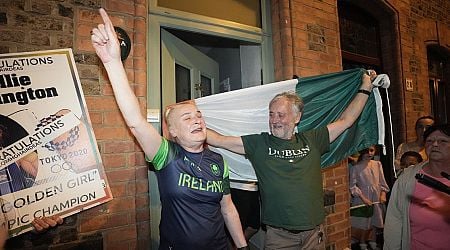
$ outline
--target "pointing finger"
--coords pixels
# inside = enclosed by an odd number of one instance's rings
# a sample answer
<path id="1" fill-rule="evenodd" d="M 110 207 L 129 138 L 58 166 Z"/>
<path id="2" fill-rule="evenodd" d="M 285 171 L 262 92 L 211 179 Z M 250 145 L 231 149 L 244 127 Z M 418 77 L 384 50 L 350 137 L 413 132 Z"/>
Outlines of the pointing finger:
<path id="1" fill-rule="evenodd" d="M 112 36 L 112 37 L 116 38 L 116 35 L 113 24 L 105 10 L 102 8 L 100 8 L 99 11 L 104 23 L 106 32 L 108 36 L 108 39 L 111 38 L 111 34 Z"/>
<path id="2" fill-rule="evenodd" d="M 103 20 L 103 21 L 105 24 L 112 23 L 108 15 L 104 9 L 102 8 L 100 8 L 99 11 L 100 14 Z"/>

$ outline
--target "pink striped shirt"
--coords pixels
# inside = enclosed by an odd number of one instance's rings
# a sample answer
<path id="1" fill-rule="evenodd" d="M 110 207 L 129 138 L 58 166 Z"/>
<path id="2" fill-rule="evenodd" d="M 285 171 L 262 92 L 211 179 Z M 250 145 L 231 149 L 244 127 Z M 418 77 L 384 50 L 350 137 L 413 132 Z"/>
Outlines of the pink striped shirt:
<path id="1" fill-rule="evenodd" d="M 449 249 L 450 245 L 450 195 L 449 195 L 417 182 L 414 191 L 409 210 L 410 214 L 411 242 L 411 250 L 436 249 Z M 450 185 L 450 180 L 443 178 L 438 178 L 432 177 L 447 185 Z"/>

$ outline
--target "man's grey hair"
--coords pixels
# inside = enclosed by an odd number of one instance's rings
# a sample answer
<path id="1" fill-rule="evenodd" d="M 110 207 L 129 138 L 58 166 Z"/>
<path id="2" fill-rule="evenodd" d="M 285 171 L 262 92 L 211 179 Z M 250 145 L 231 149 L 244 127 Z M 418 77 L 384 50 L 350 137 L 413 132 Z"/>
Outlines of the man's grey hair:
<path id="1" fill-rule="evenodd" d="M 273 97 L 269 104 L 269 108 L 271 107 L 274 102 L 282 98 L 286 98 L 292 105 L 293 110 L 296 112 L 303 112 L 304 107 L 304 103 L 301 97 L 297 95 L 294 91 L 287 91 L 278 94 Z"/>

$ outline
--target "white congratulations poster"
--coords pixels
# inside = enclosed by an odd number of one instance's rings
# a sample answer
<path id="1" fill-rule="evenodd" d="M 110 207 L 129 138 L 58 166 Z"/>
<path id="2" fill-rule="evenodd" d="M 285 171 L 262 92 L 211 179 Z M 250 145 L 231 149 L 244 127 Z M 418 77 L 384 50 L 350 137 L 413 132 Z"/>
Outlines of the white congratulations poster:
<path id="1" fill-rule="evenodd" d="M 71 49 L 54 50 L 7 54 L 0 54 L 0 208 L 3 215 L 0 219 L 9 229 L 10 236 L 14 236 L 32 229 L 31 222 L 36 217 L 58 215 L 64 217 L 111 200 L 112 196 L 105 174 L 93 131 Z"/>

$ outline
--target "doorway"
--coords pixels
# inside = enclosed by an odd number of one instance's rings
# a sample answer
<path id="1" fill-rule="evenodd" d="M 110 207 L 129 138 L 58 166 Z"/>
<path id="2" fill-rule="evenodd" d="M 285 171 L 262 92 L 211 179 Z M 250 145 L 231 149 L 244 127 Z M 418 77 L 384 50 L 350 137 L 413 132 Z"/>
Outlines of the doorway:
<path id="1" fill-rule="evenodd" d="M 174 10 L 161 9 L 151 1 L 149 21 L 148 42 L 148 71 L 147 114 L 152 125 L 161 131 L 161 110 L 169 104 L 214 94 L 273 82 L 274 78 L 270 12 L 268 8 L 270 0 L 261 0 L 261 27 L 252 27 L 223 20 L 204 17 Z M 149 175 L 150 212 L 151 224 L 151 240 L 152 248 L 158 249 L 159 243 L 160 202 L 156 177 L 152 171 Z"/>
<path id="2" fill-rule="evenodd" d="M 161 73 L 162 77 L 161 87 L 162 93 L 162 106 L 165 107 L 174 103 L 210 95 L 218 92 L 219 74 L 219 64 L 213 59 L 183 40 L 179 38 L 168 30 L 161 28 L 161 61 L 162 69 Z"/>
<path id="3" fill-rule="evenodd" d="M 450 52 L 444 48 L 437 45 L 429 45 L 427 48 L 428 70 L 431 107 L 432 114 L 438 123 L 449 123 L 450 119 L 450 101 L 449 96 L 450 91 L 449 78 L 449 74 L 450 63 L 449 65 Z"/>

